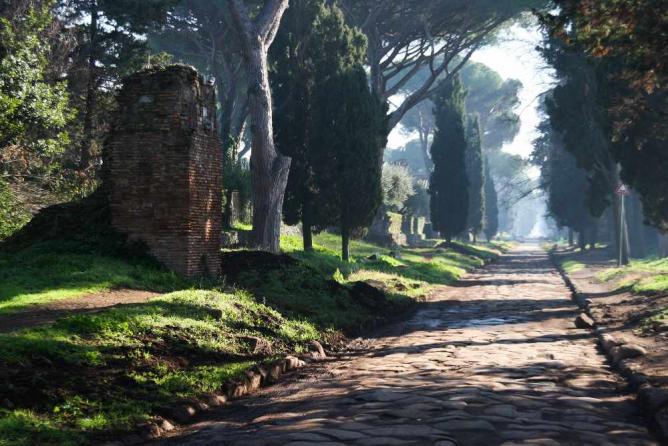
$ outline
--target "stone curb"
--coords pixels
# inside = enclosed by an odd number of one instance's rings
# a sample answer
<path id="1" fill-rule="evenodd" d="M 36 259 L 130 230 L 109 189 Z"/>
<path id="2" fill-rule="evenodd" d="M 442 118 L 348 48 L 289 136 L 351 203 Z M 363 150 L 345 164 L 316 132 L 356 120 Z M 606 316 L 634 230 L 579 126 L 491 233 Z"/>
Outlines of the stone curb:
<path id="1" fill-rule="evenodd" d="M 241 378 L 223 384 L 222 392 L 203 395 L 198 399 L 157 410 L 160 415 L 155 417 L 149 422 L 138 424 L 135 431 L 117 440 L 105 442 L 102 446 L 128 446 L 141 444 L 148 441 L 160 438 L 177 427 L 191 424 L 196 416 L 212 409 L 226 404 L 230 401 L 236 400 L 254 393 L 260 389 L 277 383 L 283 375 L 289 372 L 303 368 L 311 363 L 322 361 L 328 359 L 320 342 L 312 341 L 310 346 L 313 351 L 297 356 L 287 355 L 282 359 L 263 364 L 259 364 L 246 371 Z"/>
<path id="2" fill-rule="evenodd" d="M 668 443 L 668 390 L 655 387 L 648 383 L 648 377 L 641 372 L 634 369 L 629 359 L 639 355 L 631 353 L 632 347 L 628 344 L 624 344 L 618 341 L 612 336 L 606 333 L 604 328 L 598 325 L 589 307 L 591 303 L 584 293 L 580 292 L 561 265 L 552 251 L 547 251 L 550 259 L 571 292 L 572 299 L 593 323 L 590 328 L 597 339 L 600 348 L 612 366 L 613 370 L 626 379 L 631 390 L 635 392 L 637 401 L 647 416 L 660 439 Z"/>

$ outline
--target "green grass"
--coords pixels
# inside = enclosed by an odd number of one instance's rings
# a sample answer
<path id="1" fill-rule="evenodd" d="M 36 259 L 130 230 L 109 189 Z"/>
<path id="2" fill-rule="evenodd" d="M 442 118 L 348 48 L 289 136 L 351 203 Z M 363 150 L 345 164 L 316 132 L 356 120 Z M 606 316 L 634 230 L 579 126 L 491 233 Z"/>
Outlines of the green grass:
<path id="1" fill-rule="evenodd" d="M 349 283 L 362 280 L 382 283 L 385 290 L 397 298 L 408 297 L 424 301 L 435 285 L 449 285 L 462 277 L 465 272 L 480 266 L 498 256 L 501 248 L 495 245 L 456 245 L 457 249 L 427 248 L 400 249 L 400 259 L 390 256 L 390 250 L 371 243 L 359 240 L 352 240 L 350 246 L 351 262 L 343 262 L 340 258 L 340 236 L 329 233 L 322 233 L 314 236 L 314 251 L 304 253 L 301 238 L 297 236 L 283 237 L 281 245 L 282 250 L 299 259 L 326 276 L 333 277 L 337 276 L 340 282 Z"/>
<path id="2" fill-rule="evenodd" d="M 103 254 L 93 249 L 74 244 L 60 243 L 43 243 L 17 253 L 0 253 L 0 315 L 14 312 L 35 305 L 120 288 L 129 288 L 165 292 L 189 287 L 190 283 L 170 272 L 159 268 L 154 264 L 141 260 L 130 262 Z"/>
<path id="3" fill-rule="evenodd" d="M 565 260 L 561 262 L 562 269 L 563 268 L 566 273 L 574 273 L 583 270 L 586 266 L 584 263 L 573 260 Z"/>
<path id="4" fill-rule="evenodd" d="M 97 444 L 111 432 L 123 432 L 161 412 L 162 408 L 218 390 L 227 382 L 260 361 L 304 350 L 309 340 L 334 341 L 344 334 L 357 335 L 360 331 L 408 312 L 415 301 L 424 299 L 435 285 L 451 283 L 469 270 L 497 256 L 497 247 L 458 245 L 451 249 L 402 249 L 400 259 L 389 256 L 389 250 L 363 241 L 351 243 L 352 262 L 342 262 L 338 253 L 340 237 L 330 234 L 319 234 L 314 252 L 302 253 L 300 237 L 285 237 L 281 247 L 297 260 L 242 270 L 232 283 L 193 283 L 170 273 L 145 260 L 123 260 L 82 244 L 44 243 L 18 253 L 0 255 L 0 315 L 48 301 L 121 287 L 173 292 L 143 303 L 111 308 L 94 314 L 72 315 L 47 326 L 0 335 L 0 422 L 0 446 Z M 347 290 L 355 281 L 370 281 L 387 291 L 388 297 L 381 307 L 368 307 Z M 272 349 L 253 350 L 258 338 Z"/>
<path id="5" fill-rule="evenodd" d="M 657 295 L 668 293 L 668 259 L 664 258 L 662 259 L 655 259 L 633 260 L 628 266 L 620 268 L 613 268 L 601 273 L 599 277 L 602 281 L 613 282 L 620 288 L 628 288 L 633 292 L 638 294 Z"/>
<path id="6" fill-rule="evenodd" d="M 257 362 L 250 337 L 260 338 L 271 344 L 273 356 L 301 350 L 307 341 L 320 338 L 320 332 L 313 324 L 297 318 L 287 318 L 242 291 L 233 294 L 210 290 L 188 290 L 168 294 L 145 303 L 116 308 L 93 315 L 67 317 L 50 326 L 0 336 L 0 375 L 4 384 L 0 392 L 0 400 L 9 400 L 16 406 L 13 410 L 0 409 L 0 445 L 46 445 L 75 444 L 97 432 L 128 429 L 138 422 L 147 419 L 160 408 L 176 401 L 220 390 L 224 383 L 237 376 Z"/>

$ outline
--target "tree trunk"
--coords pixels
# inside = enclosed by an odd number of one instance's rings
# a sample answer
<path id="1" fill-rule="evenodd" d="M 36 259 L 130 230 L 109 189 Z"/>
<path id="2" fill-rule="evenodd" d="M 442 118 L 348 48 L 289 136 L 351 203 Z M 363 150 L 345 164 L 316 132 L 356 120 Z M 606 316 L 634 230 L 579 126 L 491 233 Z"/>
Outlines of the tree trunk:
<path id="1" fill-rule="evenodd" d="M 592 250 L 596 248 L 596 244 L 598 240 L 598 228 L 599 224 L 597 220 L 591 225 L 590 230 L 590 237 L 589 241 L 590 249 L 593 249 Z"/>
<path id="2" fill-rule="evenodd" d="M 659 237 L 659 249 L 658 251 L 659 257 L 663 258 L 668 257 L 668 235 L 664 234 L 660 234 Z"/>
<path id="3" fill-rule="evenodd" d="M 223 212 L 223 228 L 227 229 L 231 229 L 233 224 L 232 219 L 232 198 L 233 190 L 226 190 L 225 193 L 226 203 Z"/>
<path id="4" fill-rule="evenodd" d="M 280 235 L 281 217 L 284 195 L 287 184 L 290 163 L 290 159 L 278 154 L 275 148 L 273 136 L 271 93 L 269 83 L 267 64 L 267 51 L 264 45 L 258 43 L 247 58 L 247 68 L 249 76 L 249 82 L 252 86 L 249 90 L 249 105 L 251 124 L 252 145 L 251 152 L 252 193 L 254 209 L 253 218 L 253 238 L 257 248 L 276 253 L 280 248 Z"/>
<path id="5" fill-rule="evenodd" d="M 90 1 L 90 10 L 89 43 L 88 66 L 88 77 L 86 89 L 86 101 L 84 114 L 83 133 L 83 139 L 81 148 L 80 163 L 80 169 L 85 170 L 91 166 L 93 144 L 95 137 L 94 133 L 95 123 L 95 118 L 97 106 L 97 85 L 98 81 L 96 64 L 97 52 L 98 19 L 99 15 L 97 0 Z"/>
<path id="6" fill-rule="evenodd" d="M 303 215 L 302 222 L 302 227 L 303 245 L 304 251 L 313 251 L 313 238 L 311 221 L 307 207 L 308 206 L 304 206 L 302 211 Z"/>
<path id="7" fill-rule="evenodd" d="M 272 102 L 268 71 L 267 52 L 278 30 L 283 13 L 288 6 L 288 0 L 274 0 L 266 1 L 255 22 L 251 20 L 248 9 L 243 0 L 229 0 L 228 2 L 235 27 L 241 39 L 248 89 L 249 114 L 251 127 L 251 166 L 253 213 L 253 228 L 252 237 L 256 248 L 276 253 L 280 250 L 280 238 L 281 214 L 290 165 L 290 159 L 279 154 L 276 150 L 273 137 Z"/>
<path id="8" fill-rule="evenodd" d="M 574 245 L 574 233 L 573 229 L 569 227 L 568 230 L 568 246 L 571 247 Z"/>
<path id="9" fill-rule="evenodd" d="M 346 262 L 350 260 L 349 248 L 350 236 L 350 230 L 345 226 L 341 228 L 342 252 L 342 260 Z"/>
<path id="10" fill-rule="evenodd" d="M 630 213 L 631 211 L 630 219 L 631 223 L 630 234 L 630 238 L 629 242 L 631 247 L 630 253 L 633 257 L 640 258 L 645 258 L 647 251 L 647 247 L 645 237 L 645 228 L 642 207 L 640 200 L 637 194 L 634 193 L 630 198 Z"/>
<path id="11" fill-rule="evenodd" d="M 586 241 L 585 230 L 581 229 L 580 229 L 577 234 L 578 234 L 578 246 L 581 251 L 585 251 L 586 249 Z"/>
<path id="12" fill-rule="evenodd" d="M 429 151 L 429 137 L 430 133 L 421 125 L 420 125 L 418 130 L 419 134 L 419 138 L 421 150 L 427 174 L 431 173 L 433 170 L 433 162 L 430 156 Z"/>

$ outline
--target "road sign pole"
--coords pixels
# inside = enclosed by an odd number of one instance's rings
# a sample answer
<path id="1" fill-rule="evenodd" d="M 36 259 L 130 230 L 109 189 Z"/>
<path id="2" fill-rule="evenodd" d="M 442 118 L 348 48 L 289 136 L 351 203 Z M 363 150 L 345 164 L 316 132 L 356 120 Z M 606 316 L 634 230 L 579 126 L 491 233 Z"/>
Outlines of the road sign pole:
<path id="1" fill-rule="evenodd" d="M 620 197 L 619 224 L 619 249 L 618 266 L 623 266 L 625 261 L 628 257 L 628 251 L 624 257 L 624 250 L 627 240 L 624 238 L 629 236 L 626 234 L 625 221 L 625 197 L 631 193 L 629 186 L 621 182 L 616 188 L 615 193 Z"/>
<path id="2" fill-rule="evenodd" d="M 621 195 L 620 216 L 620 221 L 619 230 L 620 234 L 619 239 L 619 253 L 618 266 L 623 266 L 623 259 L 624 239 L 625 227 L 624 229 L 625 213 L 625 195 Z"/>

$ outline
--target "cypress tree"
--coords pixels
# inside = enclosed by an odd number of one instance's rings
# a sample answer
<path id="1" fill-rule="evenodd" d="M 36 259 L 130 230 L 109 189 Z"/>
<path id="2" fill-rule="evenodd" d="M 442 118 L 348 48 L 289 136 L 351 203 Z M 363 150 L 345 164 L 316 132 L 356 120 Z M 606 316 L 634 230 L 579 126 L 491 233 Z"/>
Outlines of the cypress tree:
<path id="1" fill-rule="evenodd" d="M 484 181 L 485 201 L 485 214 L 483 231 L 488 242 L 492 240 L 496 235 L 498 231 L 498 225 L 499 221 L 498 214 L 498 198 L 493 177 L 492 177 L 488 160 L 485 157 L 484 162 L 485 183 Z"/>
<path id="2" fill-rule="evenodd" d="M 434 228 L 445 236 L 447 243 L 451 242 L 453 237 L 461 233 L 466 229 L 468 217 L 468 184 L 465 159 L 467 148 L 465 125 L 465 113 L 464 104 L 466 93 L 462 86 L 461 81 L 458 76 L 451 80 L 443 83 L 437 91 L 434 100 L 435 105 L 434 112 L 436 129 L 431 149 L 431 154 L 434 165 L 434 170 L 431 175 L 429 192 L 431 197 L 431 220 Z"/>
<path id="3" fill-rule="evenodd" d="M 476 242 L 478 233 L 482 231 L 485 211 L 485 197 L 484 192 L 485 174 L 483 164 L 482 151 L 481 130 L 478 116 L 474 115 L 468 122 L 467 131 L 467 137 L 468 143 L 466 161 L 466 169 L 469 186 L 468 191 L 469 195 L 468 210 L 468 231 L 472 234 L 474 243 Z"/>
<path id="4" fill-rule="evenodd" d="M 271 79 L 275 109 L 274 118 L 275 140 L 279 151 L 292 159 L 283 207 L 283 220 L 288 224 L 302 223 L 304 250 L 312 250 L 312 232 L 331 223 L 329 216 L 321 212 L 319 192 L 314 176 L 313 162 L 314 152 L 323 149 L 322 145 L 313 143 L 318 139 L 319 126 L 315 120 L 314 102 L 322 89 L 327 88 L 328 80 L 354 65 L 363 62 L 366 49 L 364 36 L 358 31 L 346 25 L 343 15 L 336 6 L 325 6 L 324 0 L 303 0 L 294 2 L 284 15 L 280 29 L 271 49 L 272 68 Z"/>
<path id="5" fill-rule="evenodd" d="M 385 142 L 386 129 L 385 108 L 380 101 L 370 90 L 366 74 L 361 64 L 330 80 L 316 108 L 320 125 L 318 142 L 323 149 L 318 151 L 314 165 L 315 178 L 320 191 L 321 209 L 324 214 L 332 217 L 336 216 L 342 234 L 342 260 L 349 261 L 349 241 L 354 232 L 370 224 L 382 201 L 381 175 L 382 171 L 379 161 Z"/>

